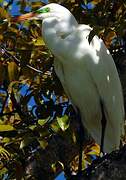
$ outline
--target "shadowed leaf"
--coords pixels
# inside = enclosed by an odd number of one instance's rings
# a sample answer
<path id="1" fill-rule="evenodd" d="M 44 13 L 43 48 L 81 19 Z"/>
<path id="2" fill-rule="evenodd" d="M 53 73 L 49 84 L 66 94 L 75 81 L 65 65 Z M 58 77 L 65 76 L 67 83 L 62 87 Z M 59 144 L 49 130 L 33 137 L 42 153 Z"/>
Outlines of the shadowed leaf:
<path id="1" fill-rule="evenodd" d="M 10 82 L 13 81 L 17 80 L 18 78 L 18 67 L 16 63 L 14 62 L 10 62 L 8 65 L 8 74 Z"/>

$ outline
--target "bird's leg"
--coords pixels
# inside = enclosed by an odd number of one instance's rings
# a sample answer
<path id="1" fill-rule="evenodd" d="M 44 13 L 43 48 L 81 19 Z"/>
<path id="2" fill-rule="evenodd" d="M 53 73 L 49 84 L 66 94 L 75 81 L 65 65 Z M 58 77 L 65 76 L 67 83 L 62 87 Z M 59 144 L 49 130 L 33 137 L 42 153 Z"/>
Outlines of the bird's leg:
<path id="1" fill-rule="evenodd" d="M 77 119 L 79 122 L 79 136 L 78 140 L 79 148 L 79 160 L 78 171 L 78 175 L 81 175 L 82 169 L 82 156 L 83 146 L 84 132 L 84 128 L 81 120 L 81 116 L 80 112 L 78 108 L 76 108 Z"/>
<path id="2" fill-rule="evenodd" d="M 100 154 L 103 153 L 104 155 L 104 139 L 105 135 L 106 123 L 107 123 L 104 110 L 103 104 L 101 101 L 101 105 L 102 117 L 101 123 L 102 127 L 101 140 L 100 150 Z"/>

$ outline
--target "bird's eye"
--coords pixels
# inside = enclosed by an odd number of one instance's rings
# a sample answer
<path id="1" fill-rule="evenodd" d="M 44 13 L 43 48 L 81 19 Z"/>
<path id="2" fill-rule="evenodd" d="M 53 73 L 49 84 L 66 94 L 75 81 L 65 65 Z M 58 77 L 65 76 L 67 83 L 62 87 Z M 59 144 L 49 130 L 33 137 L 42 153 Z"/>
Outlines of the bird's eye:
<path id="1" fill-rule="evenodd" d="M 46 13 L 50 11 L 50 8 L 49 7 L 45 7 L 47 8 L 39 9 L 36 11 L 34 12 L 38 14 L 45 13 Z"/>

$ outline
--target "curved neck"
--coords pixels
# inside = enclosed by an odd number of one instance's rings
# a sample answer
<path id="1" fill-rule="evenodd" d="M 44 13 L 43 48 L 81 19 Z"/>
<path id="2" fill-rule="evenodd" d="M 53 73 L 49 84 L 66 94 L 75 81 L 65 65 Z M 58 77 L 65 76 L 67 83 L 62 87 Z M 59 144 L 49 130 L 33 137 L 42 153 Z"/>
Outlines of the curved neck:
<path id="1" fill-rule="evenodd" d="M 42 25 L 42 30 L 43 38 L 45 42 L 54 55 L 60 55 L 63 47 L 61 47 L 65 44 L 63 42 L 64 38 L 74 31 L 77 27 L 77 22 L 75 22 L 72 24 L 68 23 L 70 22 L 60 20 L 56 17 L 51 17 L 44 19 Z"/>

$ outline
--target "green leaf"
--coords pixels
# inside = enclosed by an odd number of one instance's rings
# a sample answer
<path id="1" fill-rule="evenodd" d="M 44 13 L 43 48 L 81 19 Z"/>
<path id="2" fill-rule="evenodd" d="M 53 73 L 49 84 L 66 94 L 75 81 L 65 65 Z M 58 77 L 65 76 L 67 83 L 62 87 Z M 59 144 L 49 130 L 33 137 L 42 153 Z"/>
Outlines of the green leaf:
<path id="1" fill-rule="evenodd" d="M 47 141 L 43 139 L 44 140 L 38 140 L 40 144 L 40 146 L 44 149 L 48 146 L 48 142 Z"/>
<path id="2" fill-rule="evenodd" d="M 4 121 L 0 119 L 0 126 L 3 125 L 4 125 Z M 1 95 L 0 94 L 0 96 L 1 96 Z"/>
<path id="3" fill-rule="evenodd" d="M 59 125 L 57 121 L 54 121 L 51 125 L 51 129 L 55 132 L 57 133 L 61 130 Z"/>
<path id="4" fill-rule="evenodd" d="M 0 166 L 0 179 L 3 179 L 3 177 L 6 173 L 7 174 L 8 171 L 6 167 L 1 168 L 1 164 Z M 0 163 L 1 163 L 1 162 L 0 161 Z"/>
<path id="5" fill-rule="evenodd" d="M 34 130 L 36 127 L 36 125 L 33 125 L 29 126 L 29 129 Z"/>
<path id="6" fill-rule="evenodd" d="M 10 138 L 6 137 L 5 137 L 0 141 L 3 143 L 9 143 L 10 142 Z"/>
<path id="7" fill-rule="evenodd" d="M 24 149 L 22 148 L 29 146 L 32 142 L 36 140 L 33 136 L 30 137 L 27 135 L 26 134 L 20 144 L 20 149 Z"/>
<path id="8" fill-rule="evenodd" d="M 87 4 L 87 0 L 84 0 L 84 4 L 86 5 Z"/>
<path id="9" fill-rule="evenodd" d="M 40 119 L 38 120 L 38 124 L 42 126 L 46 124 L 48 121 L 50 117 L 46 119 Z"/>
<path id="10" fill-rule="evenodd" d="M 57 116 L 57 121 L 60 127 L 63 131 L 67 130 L 69 127 L 69 117 L 66 115 L 64 115 L 64 116 L 60 118 L 58 117 Z"/>
<path id="11" fill-rule="evenodd" d="M 38 131 L 40 135 L 41 138 L 44 138 L 50 136 L 50 133 L 48 129 L 47 128 L 47 127 L 42 128 L 44 127 L 40 128 L 42 129 L 38 129 Z"/>

